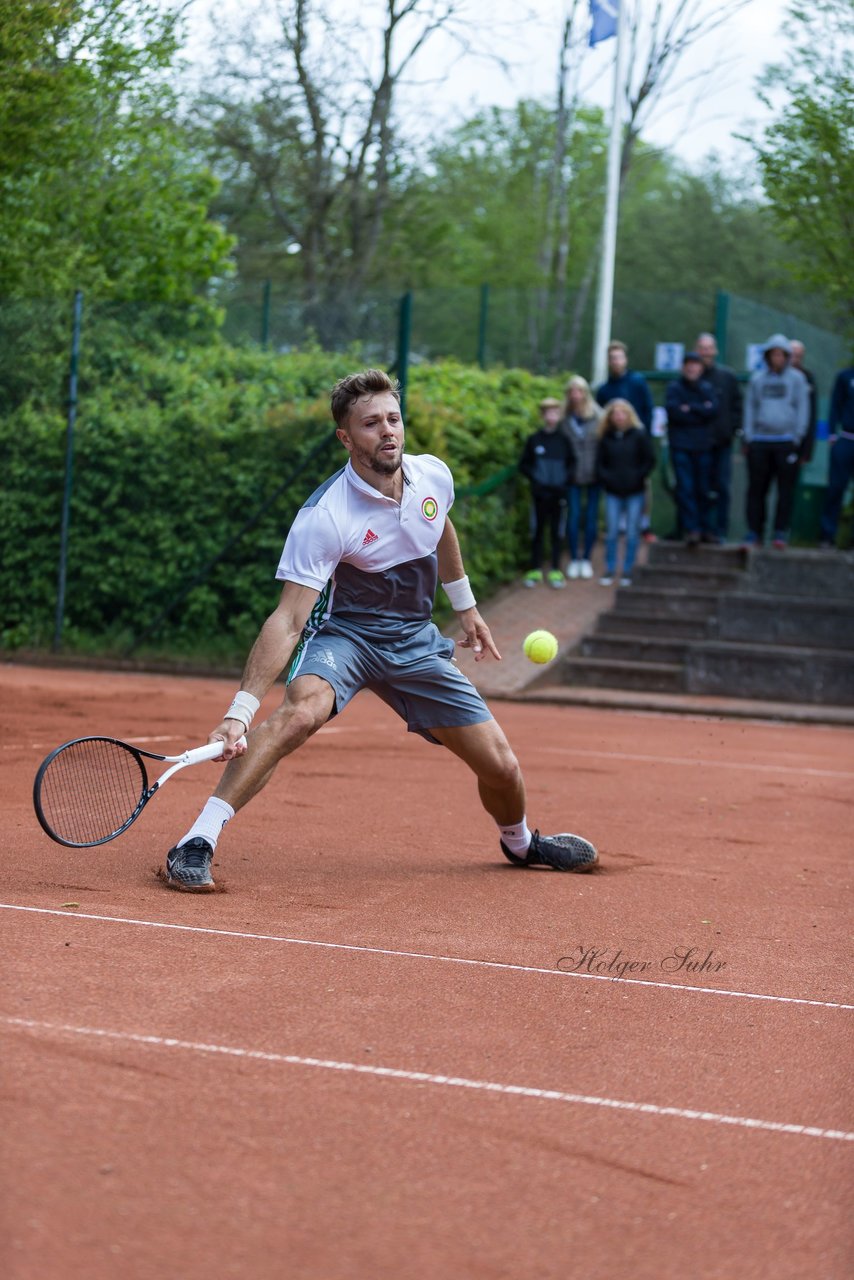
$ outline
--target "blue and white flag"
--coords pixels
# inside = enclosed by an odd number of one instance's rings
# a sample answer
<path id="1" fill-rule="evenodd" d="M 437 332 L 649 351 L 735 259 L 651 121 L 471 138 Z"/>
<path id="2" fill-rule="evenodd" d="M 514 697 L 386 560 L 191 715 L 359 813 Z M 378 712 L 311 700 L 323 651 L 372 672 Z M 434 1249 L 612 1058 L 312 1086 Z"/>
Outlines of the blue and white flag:
<path id="1" fill-rule="evenodd" d="M 618 13 L 620 0 L 589 0 L 589 4 L 592 23 L 589 38 L 589 46 L 593 47 L 598 43 L 617 35 Z"/>

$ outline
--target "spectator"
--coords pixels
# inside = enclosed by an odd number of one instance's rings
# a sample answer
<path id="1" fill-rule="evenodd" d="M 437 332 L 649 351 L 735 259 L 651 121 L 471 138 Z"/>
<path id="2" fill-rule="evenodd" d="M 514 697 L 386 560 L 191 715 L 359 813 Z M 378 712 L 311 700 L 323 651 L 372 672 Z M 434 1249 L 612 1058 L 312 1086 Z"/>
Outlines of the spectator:
<path id="1" fill-rule="evenodd" d="M 596 480 L 597 431 L 601 414 L 594 400 L 588 383 L 583 377 L 575 376 L 567 383 L 562 427 L 574 446 L 575 468 L 573 480 L 568 489 L 567 537 L 570 560 L 566 575 L 571 579 L 593 577 L 593 570 L 590 557 L 597 538 L 600 490 Z M 582 504 L 584 509 L 583 520 L 583 555 L 579 557 L 579 536 L 582 526 Z"/>
<path id="2" fill-rule="evenodd" d="M 751 376 L 744 405 L 744 444 L 748 468 L 747 525 L 746 546 L 761 545 L 764 533 L 767 498 L 771 484 L 776 479 L 777 493 L 772 546 L 783 551 L 787 545 L 799 464 L 799 451 L 809 427 L 809 389 L 804 375 L 790 365 L 790 342 L 783 334 L 770 337 L 764 349 L 764 367 Z"/>
<path id="3" fill-rule="evenodd" d="M 607 405 L 598 428 L 597 477 L 605 493 L 606 535 L 606 568 L 599 582 L 604 586 L 611 586 L 616 573 L 620 519 L 626 517 L 626 540 L 620 584 L 629 587 L 640 536 L 640 522 L 643 509 L 645 483 L 655 464 L 655 456 L 650 436 L 644 429 L 632 405 L 624 399 L 616 399 Z"/>
<path id="4" fill-rule="evenodd" d="M 830 447 L 828 488 L 821 520 L 821 547 L 831 547 L 835 545 L 842 502 L 847 486 L 854 477 L 854 365 L 839 372 L 835 380 L 831 398 L 828 423 L 830 432 Z"/>
<path id="5" fill-rule="evenodd" d="M 711 527 L 720 542 L 726 542 L 729 528 L 733 438 L 741 430 L 743 397 L 737 376 L 729 367 L 717 363 L 718 350 L 715 336 L 709 333 L 700 333 L 694 348 L 702 358 L 705 370 L 703 377 L 714 389 L 718 402 L 717 414 L 712 423 L 712 448 L 710 490 L 712 501 Z"/>
<path id="6" fill-rule="evenodd" d="M 712 425 L 718 415 L 718 400 L 713 386 L 703 377 L 705 366 L 700 353 L 688 352 L 683 359 L 681 376 L 667 385 L 666 400 L 670 454 L 676 480 L 676 499 L 680 528 L 688 546 L 696 546 L 701 541 L 715 543 L 719 540 L 713 529 L 710 497 L 713 451 Z"/>
<path id="7" fill-rule="evenodd" d="M 526 440 L 518 468 L 530 481 L 534 510 L 531 569 L 524 578 L 525 587 L 533 587 L 543 582 L 542 562 L 545 536 L 548 528 L 551 542 L 551 568 L 546 578 L 553 588 L 564 588 L 565 580 L 560 568 L 562 503 L 574 471 L 574 453 L 571 441 L 559 428 L 562 417 L 562 404 L 557 399 L 546 398 L 539 405 L 543 425 Z"/>
<path id="8" fill-rule="evenodd" d="M 791 352 L 791 367 L 801 372 L 807 381 L 809 389 L 809 421 L 808 430 L 798 455 L 802 464 L 810 461 L 813 454 L 817 423 L 818 391 L 816 380 L 812 372 L 802 366 L 806 346 L 800 341 L 793 338 L 790 342 Z"/>
<path id="9" fill-rule="evenodd" d="M 653 410 L 652 396 L 645 378 L 639 373 L 629 370 L 628 363 L 628 348 L 622 341 L 612 340 L 607 347 L 608 379 L 597 389 L 596 400 L 603 407 L 613 400 L 620 398 L 630 402 L 647 434 L 651 433 Z M 641 520 L 641 534 L 645 541 L 655 542 L 655 537 L 650 528 L 651 492 L 647 486 Z"/>

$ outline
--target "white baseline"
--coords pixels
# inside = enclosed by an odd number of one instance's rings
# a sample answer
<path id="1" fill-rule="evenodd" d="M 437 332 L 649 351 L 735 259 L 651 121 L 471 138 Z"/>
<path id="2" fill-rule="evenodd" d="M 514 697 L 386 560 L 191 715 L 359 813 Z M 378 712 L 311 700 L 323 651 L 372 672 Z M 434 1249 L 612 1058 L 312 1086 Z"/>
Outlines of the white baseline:
<path id="1" fill-rule="evenodd" d="M 234 938 L 406 959 L 412 959 L 516 972 L 541 974 L 566 979 L 577 979 L 663 989 L 673 991 L 844 1010 L 854 1010 L 854 1004 L 682 984 L 569 971 L 558 969 L 487 960 L 458 957 L 282 936 L 187 925 L 13 904 L 0 903 L 0 909 L 61 918 L 65 920 L 86 920 L 121 925 L 186 932 L 224 938 Z"/>
<path id="2" fill-rule="evenodd" d="M 94 1038 L 209 1055 L 218 1055 L 261 1062 L 342 1072 L 407 1082 L 603 1108 L 611 1110 L 710 1123 L 768 1132 L 842 1141 L 854 1141 L 854 1133 L 808 1125 L 780 1122 L 582 1094 L 387 1067 L 308 1057 L 140 1034 L 64 1024 L 58 1024 L 14 1017 L 0 1016 L 0 1022 L 26 1030 Z"/>

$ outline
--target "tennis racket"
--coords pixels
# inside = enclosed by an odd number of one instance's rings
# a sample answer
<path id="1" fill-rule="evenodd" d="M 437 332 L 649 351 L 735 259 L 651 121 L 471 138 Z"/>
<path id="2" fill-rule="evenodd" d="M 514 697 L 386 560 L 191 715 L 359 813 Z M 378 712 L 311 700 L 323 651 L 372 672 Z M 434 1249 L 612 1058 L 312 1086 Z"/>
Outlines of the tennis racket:
<path id="1" fill-rule="evenodd" d="M 187 766 L 215 759 L 221 755 L 224 743 L 216 742 L 188 750 L 178 756 L 155 754 L 110 737 L 92 736 L 69 741 L 52 751 L 41 764 L 35 777 L 33 796 L 35 812 L 40 825 L 51 839 L 68 847 L 90 847 L 105 843 L 124 833 L 140 815 L 148 802 L 170 777 Z M 149 786 L 144 759 L 169 763 L 171 767 Z"/>

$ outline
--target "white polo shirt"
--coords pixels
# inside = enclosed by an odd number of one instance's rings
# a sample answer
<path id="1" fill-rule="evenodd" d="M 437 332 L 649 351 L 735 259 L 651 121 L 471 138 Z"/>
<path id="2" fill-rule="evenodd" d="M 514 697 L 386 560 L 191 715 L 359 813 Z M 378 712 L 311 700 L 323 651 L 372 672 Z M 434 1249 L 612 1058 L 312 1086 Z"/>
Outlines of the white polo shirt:
<path id="1" fill-rule="evenodd" d="M 372 639 L 401 639 L 415 634 L 431 617 L 437 581 L 436 548 L 454 499 L 453 479 L 447 465 L 432 455 L 403 455 L 403 497 L 399 504 L 362 480 L 349 463 L 314 492 L 296 516 L 286 541 L 275 577 L 316 589 L 322 593 L 309 622 L 309 630 L 326 629 L 360 634 Z"/>

